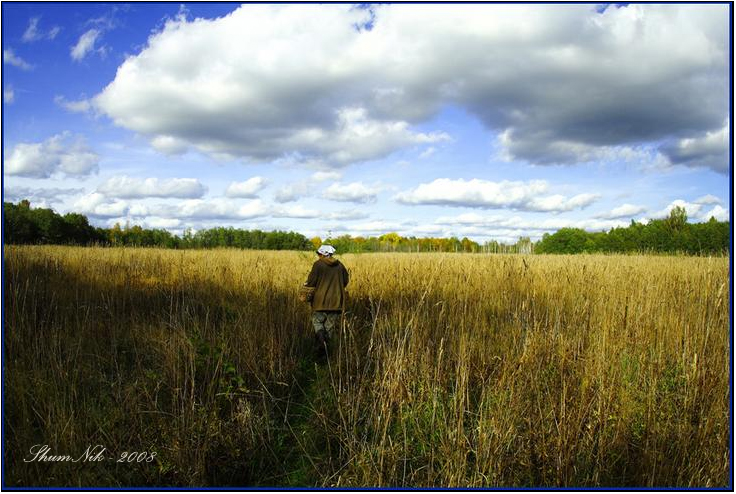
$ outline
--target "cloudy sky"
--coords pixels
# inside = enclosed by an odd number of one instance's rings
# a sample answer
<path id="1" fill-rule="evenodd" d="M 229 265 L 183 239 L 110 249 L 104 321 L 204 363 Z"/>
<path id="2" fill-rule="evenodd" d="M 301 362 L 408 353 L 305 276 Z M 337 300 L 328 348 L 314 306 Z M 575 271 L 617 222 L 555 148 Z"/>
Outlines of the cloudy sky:
<path id="1" fill-rule="evenodd" d="M 367 5 L 101 4 L 2 4 L 4 200 L 29 199 L 33 205 L 83 213 L 101 227 L 126 222 L 175 232 L 219 226 L 292 230 L 308 235 L 377 235 L 394 231 L 403 235 L 464 237 L 511 242 L 569 226 L 595 231 L 665 216 L 674 205 L 685 206 L 691 221 L 729 220 L 730 151 L 729 78 L 729 5 L 684 4 L 609 6 L 586 4 Z"/>

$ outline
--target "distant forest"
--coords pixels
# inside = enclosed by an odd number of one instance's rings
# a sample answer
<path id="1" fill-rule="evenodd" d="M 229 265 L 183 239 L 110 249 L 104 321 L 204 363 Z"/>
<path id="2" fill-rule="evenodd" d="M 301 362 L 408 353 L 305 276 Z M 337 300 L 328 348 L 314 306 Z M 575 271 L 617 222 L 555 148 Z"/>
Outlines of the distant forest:
<path id="1" fill-rule="evenodd" d="M 588 232 L 581 229 L 563 228 L 552 234 L 545 234 L 541 240 L 535 244 L 535 253 L 631 253 L 640 252 L 663 253 L 678 253 L 694 255 L 728 255 L 730 244 L 730 223 L 717 221 L 713 216 L 705 223 L 688 223 L 685 209 L 676 205 L 665 219 L 651 220 L 646 224 L 638 223 L 632 220 L 629 226 L 622 228 L 614 228 L 607 232 Z"/>
<path id="2" fill-rule="evenodd" d="M 563 228 L 553 234 L 546 234 L 536 243 L 524 236 L 512 245 L 491 241 L 480 244 L 467 238 L 427 238 L 403 237 L 393 232 L 378 237 L 344 236 L 325 239 L 341 253 L 382 252 L 465 252 L 574 254 L 579 253 L 679 253 L 695 255 L 728 255 L 730 243 L 730 223 L 717 221 L 714 217 L 704 223 L 688 223 L 685 208 L 674 207 L 668 218 L 648 221 L 647 225 L 633 221 L 626 228 L 614 228 L 607 232 L 590 232 L 575 228 Z M 324 241 L 318 237 L 310 239 L 296 232 L 248 230 L 220 227 L 196 231 L 186 230 L 181 237 L 162 229 L 145 229 L 139 226 L 115 225 L 111 229 L 91 226 L 86 216 L 76 213 L 58 214 L 49 208 L 31 208 L 29 201 L 23 200 L 17 204 L 3 202 L 4 243 L 9 244 L 46 244 L 155 247 L 181 249 L 226 247 L 246 249 L 291 250 L 313 250 Z"/>

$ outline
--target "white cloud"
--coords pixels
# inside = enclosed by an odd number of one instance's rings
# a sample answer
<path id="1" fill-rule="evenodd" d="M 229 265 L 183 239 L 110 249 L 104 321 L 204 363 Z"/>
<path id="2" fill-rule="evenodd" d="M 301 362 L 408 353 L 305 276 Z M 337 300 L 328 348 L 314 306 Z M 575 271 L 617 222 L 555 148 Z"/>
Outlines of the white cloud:
<path id="1" fill-rule="evenodd" d="M 95 105 L 118 124 L 156 141 L 162 135 L 209 154 L 223 153 L 255 160 L 274 160 L 292 154 L 333 167 L 382 158 L 403 147 L 447 141 L 446 132 L 417 132 L 415 125 L 426 121 L 447 105 L 461 106 L 503 137 L 501 143 L 509 157 L 539 164 L 568 163 L 607 158 L 620 150 L 643 145 L 658 149 L 663 141 L 680 140 L 680 154 L 668 154 L 673 161 L 703 152 L 696 140 L 721 127 L 728 113 L 729 19 L 726 5 L 627 5 L 598 12 L 594 4 L 542 5 L 512 4 L 436 5 L 382 5 L 364 9 L 352 5 L 245 5 L 226 16 L 212 20 L 178 17 L 148 39 L 147 47 L 121 64 L 113 81 L 95 99 Z M 370 22 L 372 29 L 355 29 Z"/>
<path id="2" fill-rule="evenodd" d="M 142 217 L 156 217 L 164 219 L 191 219 L 205 221 L 239 220 L 256 218 L 266 216 L 270 213 L 270 209 L 261 200 L 257 199 L 242 203 L 229 199 L 217 198 L 215 199 L 188 199 L 172 204 L 157 204 L 147 205 L 133 204 L 126 210 L 126 214 Z"/>
<path id="3" fill-rule="evenodd" d="M 278 189 L 274 195 L 274 201 L 281 203 L 292 202 L 310 194 L 310 184 L 306 182 L 298 182 L 296 183 L 288 184 Z"/>
<path id="4" fill-rule="evenodd" d="M 197 20 L 189 22 L 182 17 L 169 21 L 163 31 L 151 37 L 147 48 L 138 57 L 131 57 L 120 67 L 116 79 L 96 99 L 96 104 L 119 124 L 149 136 L 155 146 L 162 135 L 182 141 L 206 153 L 242 156 L 256 160 L 275 160 L 296 154 L 305 161 L 321 163 L 325 166 L 341 166 L 382 157 L 406 145 L 436 142 L 448 138 L 441 132 L 413 132 L 405 120 L 373 117 L 360 101 L 350 98 L 339 101 L 336 74 L 345 57 L 341 54 L 340 39 L 354 35 L 353 22 L 333 24 L 308 15 L 302 16 L 299 9 L 282 9 L 276 19 L 269 19 L 276 10 L 252 5 L 215 21 Z M 334 68 L 320 67 L 330 59 L 326 53 L 301 54 L 300 35 L 285 36 L 281 44 L 271 42 L 272 29 L 287 32 L 299 31 L 306 21 L 312 31 L 303 35 L 312 36 L 323 30 L 325 40 L 319 44 L 336 56 Z M 364 16 L 357 9 L 313 6 L 331 19 L 356 20 Z M 166 109 L 157 107 L 164 99 L 174 104 Z M 249 33 L 253 42 L 242 43 L 243 33 Z M 149 69 L 157 72 L 156 81 L 150 78 Z"/>
<path id="5" fill-rule="evenodd" d="M 332 220 L 355 220 L 366 219 L 369 215 L 363 211 L 354 210 L 345 210 L 333 212 L 328 213 L 325 218 Z"/>
<path id="6" fill-rule="evenodd" d="M 684 200 L 679 199 L 671 202 L 668 206 L 661 210 L 652 213 L 651 216 L 652 218 L 657 219 L 665 218 L 669 216 L 671 211 L 674 207 L 681 207 L 685 209 L 687 216 L 691 219 L 697 216 L 702 209 L 702 204 L 691 203 Z"/>
<path id="7" fill-rule="evenodd" d="M 436 151 L 435 147 L 431 146 L 430 146 L 422 152 L 419 156 L 420 159 L 424 159 L 429 157 L 433 155 Z"/>
<path id="8" fill-rule="evenodd" d="M 6 85 L 3 89 L 3 102 L 7 104 L 12 104 L 15 100 L 15 94 L 12 86 L 10 85 Z"/>
<path id="9" fill-rule="evenodd" d="M 330 180 L 339 180 L 342 176 L 341 171 L 317 171 L 311 175 L 308 179 L 287 184 L 278 189 L 274 195 L 274 201 L 281 203 L 292 202 L 304 197 L 313 195 L 317 184 Z"/>
<path id="10" fill-rule="evenodd" d="M 527 204 L 522 207 L 530 211 L 547 212 L 554 212 L 569 211 L 577 209 L 583 209 L 599 199 L 600 194 L 584 193 L 568 198 L 565 196 L 557 194 L 551 196 L 531 198 Z"/>
<path id="11" fill-rule="evenodd" d="M 57 172 L 62 172 L 68 175 L 87 175 L 97 172 L 100 157 L 86 145 L 84 138 L 80 136 L 74 137 L 68 131 L 54 136 L 41 143 L 21 143 L 16 145 L 5 158 L 5 172 L 9 175 L 16 175 L 39 178 L 46 178 Z"/>
<path id="12" fill-rule="evenodd" d="M 57 26 L 53 27 L 46 32 L 39 30 L 38 26 L 40 19 L 39 17 L 34 17 L 29 20 L 29 24 L 21 38 L 23 42 L 32 42 L 44 39 L 53 40 L 61 30 L 61 28 Z"/>
<path id="13" fill-rule="evenodd" d="M 101 193 L 107 197 L 126 198 L 144 198 L 148 197 L 165 198 L 200 198 L 206 193 L 206 187 L 201 184 L 198 179 L 190 178 L 173 178 L 169 179 L 147 178 L 136 178 L 123 175 L 109 178 L 97 188 L 97 192 Z"/>
<path id="14" fill-rule="evenodd" d="M 699 222 L 708 221 L 711 216 L 715 216 L 718 221 L 728 221 L 729 217 L 729 210 L 718 205 L 706 211 L 705 205 L 714 204 L 717 199 L 713 196 L 708 195 L 699 199 L 694 202 L 690 202 L 680 199 L 672 201 L 668 206 L 663 209 L 656 212 L 652 213 L 651 218 L 656 219 L 667 218 L 674 207 L 678 206 L 684 208 L 688 217 L 689 221 L 695 221 Z"/>
<path id="15" fill-rule="evenodd" d="M 366 109 L 361 107 L 351 107 L 337 110 L 337 128 L 332 134 L 326 134 L 322 131 L 316 132 L 311 129 L 296 134 L 289 140 L 295 144 L 295 148 L 313 150 L 323 156 L 331 163 L 343 165 L 384 157 L 396 150 L 411 144 L 438 142 L 449 140 L 449 136 L 443 132 L 417 133 L 411 131 L 407 122 L 394 120 L 381 121 L 370 118 Z"/>
<path id="16" fill-rule="evenodd" d="M 706 195 L 699 198 L 694 201 L 693 202 L 697 204 L 721 204 L 722 202 L 719 198 L 713 195 L 709 194 Z"/>
<path id="17" fill-rule="evenodd" d="M 341 179 L 342 175 L 339 171 L 318 171 L 311 175 L 310 179 L 314 182 L 322 182 L 330 180 L 337 180 Z"/>
<path id="18" fill-rule="evenodd" d="M 234 182 L 230 183 L 226 190 L 225 194 L 227 197 L 238 198 L 252 198 L 256 197 L 258 192 L 262 190 L 266 186 L 267 182 L 263 177 L 257 176 L 241 182 Z"/>
<path id="19" fill-rule="evenodd" d="M 441 178 L 429 183 L 421 184 L 413 189 L 397 194 L 394 199 L 400 203 L 410 205 L 440 205 L 494 209 L 511 209 L 524 211 L 559 212 L 585 208 L 597 200 L 599 196 L 591 193 L 579 194 L 570 198 L 560 195 L 545 195 L 550 187 L 545 180 L 533 180 L 528 182 L 508 181 L 494 182 L 476 179 L 467 180 L 461 179 L 455 180 Z"/>
<path id="20" fill-rule="evenodd" d="M 176 155 L 183 154 L 187 149 L 187 144 L 185 141 L 169 135 L 159 135 L 151 140 L 151 145 L 160 152 L 170 155 Z"/>
<path id="21" fill-rule="evenodd" d="M 197 199 L 185 201 L 176 206 L 176 210 L 170 216 L 181 218 L 214 219 L 246 219 L 264 216 L 269 213 L 269 209 L 261 200 L 256 199 L 240 205 L 233 203 L 233 201 L 221 199 L 215 199 L 208 201 Z"/>
<path id="22" fill-rule="evenodd" d="M 74 202 L 72 208 L 73 212 L 78 212 L 87 216 L 99 218 L 111 218 L 125 216 L 128 212 L 129 206 L 127 202 L 118 200 L 114 201 L 109 201 L 102 193 L 94 192 L 81 197 Z"/>
<path id="23" fill-rule="evenodd" d="M 143 225 L 145 228 L 164 229 L 170 230 L 173 229 L 177 229 L 182 226 L 181 220 L 174 218 L 147 217 L 143 221 Z"/>
<path id="24" fill-rule="evenodd" d="M 294 205 L 296 206 L 284 207 L 277 207 L 272 210 L 270 214 L 274 217 L 306 219 L 312 219 L 320 217 L 321 213 L 316 210 L 309 210 L 300 205 Z"/>
<path id="25" fill-rule="evenodd" d="M 598 215 L 598 218 L 608 219 L 625 218 L 632 218 L 645 212 L 646 208 L 643 206 L 628 204 L 628 203 L 617 207 L 608 212 Z"/>
<path id="26" fill-rule="evenodd" d="M 77 61 L 81 61 L 91 52 L 95 50 L 95 44 L 101 33 L 98 29 L 90 29 L 81 35 L 75 46 L 72 47 L 70 53 L 73 60 Z"/>
<path id="27" fill-rule="evenodd" d="M 716 220 L 725 222 L 726 221 L 730 221 L 729 210 L 724 208 L 720 205 L 716 205 L 710 210 L 702 214 L 701 217 L 702 221 L 708 221 L 711 217 L 715 217 Z"/>
<path id="28" fill-rule="evenodd" d="M 55 103 L 65 109 L 71 112 L 78 113 L 86 113 L 92 110 L 92 106 L 89 100 L 83 99 L 82 100 L 70 101 L 62 96 L 57 96 L 53 99 Z"/>
<path id="29" fill-rule="evenodd" d="M 146 205 L 139 202 L 134 202 L 136 203 L 132 203 L 128 209 L 128 215 L 142 217 L 152 214 L 150 207 Z"/>
<path id="30" fill-rule="evenodd" d="M 156 222 L 156 227 L 175 229 L 191 225 L 192 220 L 201 225 L 213 222 L 220 225 L 224 222 L 237 222 L 242 225 L 242 220 L 260 220 L 266 218 L 290 218 L 298 220 L 323 220 L 328 221 L 365 219 L 368 215 L 364 212 L 353 210 L 332 211 L 318 208 L 314 209 L 298 205 L 284 206 L 268 205 L 258 199 L 242 203 L 229 199 L 222 198 L 185 200 L 172 204 L 143 204 L 138 202 L 120 201 L 112 201 L 101 193 L 97 192 L 79 199 L 75 206 L 95 218 L 128 218 L 137 223 L 150 220 Z M 172 226 L 167 226 L 165 222 L 170 222 Z M 272 228 L 283 228 L 281 225 Z M 301 231 L 300 227 L 294 230 Z M 154 226 L 152 222 L 146 223 Z"/>
<path id="31" fill-rule="evenodd" d="M 40 202 L 48 204 L 59 201 L 64 196 L 76 195 L 84 192 L 84 189 L 76 188 L 46 188 L 14 186 L 6 186 L 4 193 L 5 199 L 13 202 L 17 202 L 24 199 L 30 200 L 33 205 Z"/>
<path id="32" fill-rule="evenodd" d="M 3 51 L 3 64 L 8 64 L 19 68 L 23 70 L 32 70 L 33 66 L 15 54 L 11 48 L 4 48 Z"/>
<path id="33" fill-rule="evenodd" d="M 344 184 L 338 182 L 331 185 L 323 192 L 322 197 L 334 201 L 364 203 L 371 203 L 376 201 L 376 196 L 381 191 L 379 187 L 365 185 L 361 182 L 355 182 Z"/>

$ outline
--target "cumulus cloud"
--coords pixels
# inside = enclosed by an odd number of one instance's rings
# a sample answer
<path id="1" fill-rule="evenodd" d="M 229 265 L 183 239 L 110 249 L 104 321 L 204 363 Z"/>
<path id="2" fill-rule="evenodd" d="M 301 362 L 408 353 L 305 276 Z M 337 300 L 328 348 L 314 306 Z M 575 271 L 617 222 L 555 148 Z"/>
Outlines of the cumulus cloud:
<path id="1" fill-rule="evenodd" d="M 157 214 L 160 216 L 192 219 L 221 220 L 233 220 L 254 218 L 264 216 L 269 213 L 269 209 L 261 200 L 257 199 L 241 204 L 237 204 L 232 201 L 223 199 L 214 199 L 210 200 L 192 199 L 180 203 L 172 207 L 160 206 L 153 212 L 169 214 Z"/>
<path id="2" fill-rule="evenodd" d="M 284 185 L 278 189 L 274 195 L 274 201 L 281 203 L 292 202 L 301 198 L 314 195 L 316 188 L 321 183 L 330 180 L 339 180 L 342 176 L 341 171 L 317 171 L 305 180 Z"/>
<path id="3" fill-rule="evenodd" d="M 238 198 L 252 198 L 256 197 L 258 192 L 259 192 L 266 186 L 267 182 L 263 177 L 257 176 L 256 177 L 252 177 L 242 182 L 232 182 L 227 188 L 225 194 L 227 197 Z"/>
<path id="4" fill-rule="evenodd" d="M 207 190 L 196 178 L 173 178 L 169 179 L 147 178 L 136 178 L 123 175 L 111 177 L 98 187 L 96 191 L 107 197 L 122 198 L 144 198 L 148 197 L 157 198 L 201 198 Z"/>
<path id="5" fill-rule="evenodd" d="M 3 51 L 3 64 L 8 64 L 19 68 L 23 70 L 32 70 L 33 66 L 15 54 L 12 48 L 4 48 Z"/>
<path id="6" fill-rule="evenodd" d="M 334 201 L 362 203 L 372 203 L 376 201 L 376 195 L 380 192 L 380 188 L 375 186 L 368 186 L 360 182 L 355 182 L 344 184 L 338 182 L 331 185 L 323 192 L 322 197 Z"/>
<path id="7" fill-rule="evenodd" d="M 164 219 L 194 220 L 203 221 L 228 221 L 258 218 L 270 215 L 271 209 L 258 199 L 253 200 L 243 203 L 239 203 L 229 199 L 216 198 L 214 199 L 188 199 L 172 204 L 132 204 L 124 203 L 128 206 L 124 209 L 124 213 L 118 216 L 152 217 Z"/>
<path id="8" fill-rule="evenodd" d="M 694 201 L 693 202 L 697 204 L 721 204 L 722 202 L 719 198 L 713 195 L 709 194 L 706 195 L 699 198 Z"/>
<path id="9" fill-rule="evenodd" d="M 73 136 L 68 131 L 54 136 L 41 143 L 21 143 L 16 145 L 5 158 L 5 172 L 9 175 L 15 175 L 39 178 L 49 178 L 53 173 L 61 172 L 67 175 L 87 175 L 97 172 L 100 157 L 86 145 L 84 138 L 80 136 Z"/>
<path id="10" fill-rule="evenodd" d="M 310 194 L 310 184 L 307 182 L 295 182 L 297 183 L 288 184 L 278 189 L 274 195 L 274 199 L 276 202 L 283 203 L 292 202 Z"/>
<path id="11" fill-rule="evenodd" d="M 490 209 L 510 209 L 524 211 L 559 212 L 585 208 L 600 197 L 596 194 L 585 193 L 569 197 L 557 194 L 547 195 L 549 187 L 548 182 L 541 180 L 533 180 L 528 182 L 510 181 L 494 182 L 476 179 L 469 180 L 440 178 L 430 183 L 421 184 L 413 189 L 397 194 L 394 199 L 400 203 L 410 205 L 441 205 Z"/>
<path id="12" fill-rule="evenodd" d="M 729 210 L 717 205 L 709 209 L 706 206 L 714 203 L 714 199 L 718 200 L 713 196 L 708 195 L 693 202 L 690 202 L 680 199 L 672 201 L 668 206 L 661 210 L 652 213 L 652 218 L 657 219 L 665 218 L 669 216 L 671 211 L 674 207 L 680 207 L 684 208 L 690 221 L 708 221 L 712 215 L 719 221 L 729 221 Z"/>
<path id="13" fill-rule="evenodd" d="M 632 218 L 645 212 L 646 208 L 643 206 L 628 204 L 628 203 L 617 207 L 608 212 L 600 214 L 596 217 L 606 219 L 627 218 Z"/>
<path id="14" fill-rule="evenodd" d="M 45 39 L 52 40 L 56 37 L 61 30 L 60 26 L 55 26 L 46 31 L 40 30 L 39 27 L 40 17 L 34 17 L 29 20 L 29 24 L 21 38 L 23 42 L 32 42 Z"/>
<path id="15" fill-rule="evenodd" d="M 194 222 L 199 224 L 231 222 L 241 222 L 245 220 L 258 220 L 269 218 L 288 218 L 306 220 L 323 220 L 327 221 L 364 219 L 369 216 L 364 212 L 355 210 L 328 211 L 308 208 L 301 205 L 282 206 L 278 205 L 269 205 L 258 199 L 242 202 L 237 202 L 231 199 L 220 198 L 210 199 L 193 199 L 170 203 L 143 203 L 110 198 L 98 191 L 78 198 L 74 204 L 73 209 L 96 219 L 107 219 L 111 221 L 130 220 L 157 228 L 163 228 L 175 230 L 190 225 Z"/>
<path id="16" fill-rule="evenodd" d="M 70 53 L 73 60 L 80 61 L 84 59 L 88 54 L 95 50 L 95 44 L 101 33 L 101 31 L 97 29 L 90 29 L 81 35 L 78 41 L 71 49 Z"/>
<path id="17" fill-rule="evenodd" d="M 64 196 L 76 195 L 84 192 L 84 189 L 78 188 L 34 188 L 18 186 L 7 186 L 4 190 L 4 198 L 12 202 L 17 202 L 24 199 L 29 200 L 32 204 L 41 202 L 46 203 L 51 203 L 59 201 Z"/>
<path id="18" fill-rule="evenodd" d="M 110 218 L 126 216 L 128 214 L 129 204 L 125 201 L 118 200 L 111 201 L 98 191 L 82 196 L 73 203 L 72 210 L 90 217 L 97 218 Z"/>
<path id="19" fill-rule="evenodd" d="M 719 221 L 730 221 L 729 210 L 719 205 L 716 205 L 711 209 L 701 215 L 701 220 L 706 221 L 713 217 Z"/>
<path id="20" fill-rule="evenodd" d="M 673 162 L 696 163 L 691 156 L 709 152 L 687 139 L 707 139 L 707 133 L 721 128 L 728 113 L 729 22 L 727 5 L 630 5 L 599 10 L 592 4 L 546 5 L 501 4 L 485 5 L 382 5 L 364 9 L 348 5 L 304 5 L 246 5 L 221 18 L 211 20 L 177 17 L 148 39 L 147 47 L 121 64 L 114 79 L 95 99 L 95 105 L 118 124 L 156 141 L 161 135 L 208 153 L 224 153 L 256 160 L 274 160 L 293 152 L 334 167 L 380 158 L 409 145 L 438 143 L 450 137 L 441 131 L 422 133 L 413 126 L 426 121 L 448 104 L 462 106 L 502 137 L 500 141 L 509 157 L 538 164 L 571 163 L 608 156 L 600 151 L 677 140 L 683 149 L 667 154 Z M 283 33 L 275 43 L 273 32 Z"/>
<path id="21" fill-rule="evenodd" d="M 727 124 L 720 129 L 707 132 L 699 136 L 680 139 L 676 144 L 667 146 L 663 150 L 672 163 L 695 167 L 708 167 L 720 173 L 727 174 L 729 170 L 729 125 Z"/>
<path id="22" fill-rule="evenodd" d="M 181 228 L 182 224 L 181 220 L 174 218 L 147 217 L 143 221 L 143 228 L 166 229 L 168 230 Z"/>
<path id="23" fill-rule="evenodd" d="M 699 212 L 703 209 L 703 205 L 686 201 L 679 199 L 671 202 L 668 206 L 663 209 L 656 211 L 651 214 L 651 217 L 655 219 L 665 218 L 669 216 L 672 209 L 676 207 L 681 207 L 685 209 L 687 216 L 691 219 L 697 216 Z"/>

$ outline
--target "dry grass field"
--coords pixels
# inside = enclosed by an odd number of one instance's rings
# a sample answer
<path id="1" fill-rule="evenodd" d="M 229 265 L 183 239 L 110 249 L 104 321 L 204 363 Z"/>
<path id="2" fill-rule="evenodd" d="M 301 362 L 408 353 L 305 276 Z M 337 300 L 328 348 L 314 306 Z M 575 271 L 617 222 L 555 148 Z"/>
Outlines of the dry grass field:
<path id="1" fill-rule="evenodd" d="M 349 301 L 341 333 L 327 364 L 314 364 L 308 307 L 296 297 L 314 259 L 312 253 L 6 246 L 4 257 L 4 479 L 6 486 L 447 486 L 476 487 L 567 486 L 726 487 L 729 481 L 729 259 L 643 256 L 550 256 L 431 254 L 371 254 L 338 256 L 350 270 Z M 48 453 L 82 461 L 34 460 L 35 445 L 49 445 Z M 86 462 L 85 450 L 104 446 L 106 459 Z"/>

